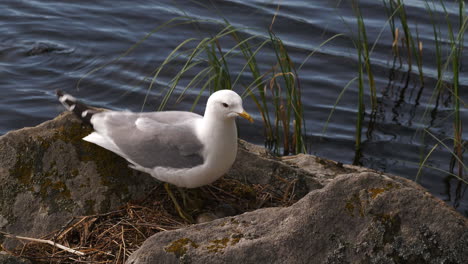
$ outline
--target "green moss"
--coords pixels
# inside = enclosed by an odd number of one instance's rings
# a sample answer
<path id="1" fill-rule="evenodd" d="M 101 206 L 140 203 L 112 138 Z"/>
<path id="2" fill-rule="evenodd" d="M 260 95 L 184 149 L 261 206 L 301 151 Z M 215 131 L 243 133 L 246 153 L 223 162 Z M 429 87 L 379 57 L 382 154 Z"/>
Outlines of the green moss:
<path id="1" fill-rule="evenodd" d="M 209 244 L 206 248 L 209 253 L 219 253 L 223 251 L 229 245 L 233 246 L 239 243 L 240 239 L 243 238 L 243 235 L 239 233 L 236 233 L 231 236 L 231 238 L 226 237 L 221 239 L 218 239 L 210 241 L 210 246 Z"/>
<path id="2" fill-rule="evenodd" d="M 243 239 L 244 235 L 240 233 L 235 233 L 237 234 L 233 234 L 231 237 L 231 245 L 236 245 L 241 239 L 242 237 Z"/>
<path id="3" fill-rule="evenodd" d="M 346 201 L 345 206 L 346 211 L 352 216 L 354 217 L 355 215 L 355 211 L 357 208 L 358 214 L 359 216 L 363 217 L 364 215 L 364 210 L 361 199 L 360 199 L 358 194 L 354 194 L 350 200 Z"/>
<path id="4" fill-rule="evenodd" d="M 370 193 L 372 199 L 374 199 L 379 195 L 385 191 L 385 189 L 383 188 L 372 188 L 367 191 Z"/>
<path id="5" fill-rule="evenodd" d="M 12 177 L 18 180 L 17 191 L 20 192 L 28 191 L 43 200 L 47 200 L 49 205 L 49 210 L 64 210 L 71 211 L 75 205 L 71 197 L 71 193 L 63 180 L 58 180 L 68 176 L 58 175 L 56 167 L 56 161 L 52 160 L 50 164 L 45 169 L 43 159 L 49 149 L 56 140 L 55 137 L 47 138 L 38 136 L 28 138 L 26 141 L 19 143 L 16 147 L 17 156 L 15 165 L 10 168 L 9 172 Z M 16 193 L 10 193 L 7 195 L 14 197 Z M 60 134 L 56 132 L 55 135 Z"/>
<path id="6" fill-rule="evenodd" d="M 11 172 L 13 171 L 10 171 L 10 175 L 15 175 L 18 177 L 18 181 L 22 184 L 26 186 L 26 185 L 30 185 L 31 183 L 33 172 L 33 170 L 30 164 L 25 164 L 17 163 L 17 164 L 13 170 L 15 171 Z"/>
<path id="7" fill-rule="evenodd" d="M 55 140 L 61 140 L 65 142 L 74 144 L 81 142 L 83 137 L 87 136 L 89 134 L 93 131 L 91 127 L 87 125 L 84 125 L 80 122 L 70 122 L 65 125 L 57 128 L 56 127 L 53 139 L 51 139 L 52 143 Z"/>
<path id="8" fill-rule="evenodd" d="M 50 179 L 54 177 L 47 177 L 43 179 L 40 185 L 39 195 L 42 199 L 42 200 L 46 201 L 49 206 L 49 212 L 64 211 L 73 212 L 74 208 L 76 208 L 76 205 L 71 196 L 71 193 L 67 186 L 63 181 L 58 181 L 54 182 Z"/>
<path id="9" fill-rule="evenodd" d="M 347 201 L 345 207 L 349 214 L 352 214 L 350 215 L 355 216 L 353 215 L 354 209 L 355 207 L 351 201 Z"/>
<path id="10" fill-rule="evenodd" d="M 395 240 L 396 237 L 400 234 L 401 230 L 401 220 L 399 216 L 398 215 L 382 214 L 378 214 L 374 216 L 373 221 L 378 222 L 383 225 L 384 229 L 384 234 L 383 232 L 382 239 L 384 244 L 392 244 Z"/>
<path id="11" fill-rule="evenodd" d="M 48 178 L 46 178 L 42 184 L 39 192 L 42 198 L 45 199 L 49 198 L 62 199 L 71 199 L 71 195 L 70 191 L 64 182 L 61 181 L 53 182 Z"/>
<path id="12" fill-rule="evenodd" d="M 357 210 L 358 215 L 362 217 L 364 216 L 364 202 L 369 202 L 366 200 L 367 201 L 362 201 L 359 195 L 357 193 L 352 196 L 349 200 L 345 201 L 345 208 L 346 212 L 350 214 L 351 216 L 355 216 L 355 214 Z M 383 187 L 370 188 L 366 190 L 369 195 L 371 199 L 374 199 L 381 195 L 385 192 L 393 189 L 397 189 L 401 187 L 400 186 L 390 182 Z"/>
<path id="13" fill-rule="evenodd" d="M 163 249 L 167 252 L 173 253 L 178 257 L 185 255 L 188 250 L 190 246 L 194 248 L 198 248 L 200 246 L 188 238 L 182 238 L 175 241 L 171 242 L 172 243 Z"/>
<path id="14" fill-rule="evenodd" d="M 228 224 L 240 225 L 238 224 L 240 224 L 239 221 L 233 218 L 229 218 L 229 219 L 220 223 L 219 226 L 224 226 Z"/>
<path id="15" fill-rule="evenodd" d="M 83 162 L 95 162 L 97 171 L 101 177 L 101 184 L 109 188 L 108 191 L 111 193 L 117 193 L 121 195 L 128 195 L 129 193 L 128 184 L 124 184 L 117 180 L 124 180 L 128 178 L 127 175 L 134 173 L 128 166 L 128 163 L 122 158 L 108 150 L 82 140 L 82 138 L 86 136 L 92 132 L 92 130 L 89 126 L 83 125 L 80 123 L 73 123 L 69 126 L 58 128 L 54 139 L 59 139 L 65 142 L 73 144 L 77 152 L 79 160 Z M 79 171 L 72 171 L 72 175 L 78 175 Z"/>
<path id="16" fill-rule="evenodd" d="M 38 136 L 36 139 L 37 142 L 39 142 L 41 148 L 46 149 L 48 149 L 50 147 L 51 143 L 51 141 L 47 140 L 42 137 Z"/>
<path id="17" fill-rule="evenodd" d="M 368 189 L 368 193 L 370 194 L 372 199 L 374 199 L 378 196 L 386 191 L 388 191 L 392 189 L 397 189 L 400 187 L 398 186 L 397 186 L 392 183 L 388 183 L 384 186 L 386 187 L 376 188 L 374 188 Z"/>
<path id="18" fill-rule="evenodd" d="M 231 245 L 233 245 L 237 244 L 240 240 L 242 238 L 233 238 L 231 242 Z"/>
<path id="19" fill-rule="evenodd" d="M 211 241 L 210 240 L 210 244 L 206 249 L 211 253 L 216 253 L 221 252 L 227 247 L 228 243 L 231 240 L 228 238 L 221 238 L 223 239 L 219 239 Z"/>
<path id="20" fill-rule="evenodd" d="M 73 119 L 65 118 L 57 121 L 56 127 L 46 127 L 48 136 L 32 136 L 15 144 L 16 159 L 14 165 L 8 170 L 14 183 L 5 190 L 0 198 L 4 199 L 15 197 L 18 193 L 29 192 L 39 199 L 45 200 L 49 206 L 49 210 L 74 210 L 77 206 L 66 183 L 71 179 L 78 177 L 80 173 L 78 166 L 66 171 L 58 171 L 57 166 L 59 152 L 55 154 L 54 150 L 67 149 L 63 143 L 71 145 L 80 162 L 93 162 L 96 166 L 96 170 L 100 174 L 101 184 L 105 186 L 107 191 L 103 195 L 106 199 L 98 204 L 95 200 L 84 201 L 85 212 L 92 214 L 109 210 L 115 198 L 124 201 L 130 199 L 129 185 L 134 184 L 128 176 L 134 173 L 125 160 L 113 153 L 96 145 L 84 141 L 81 139 L 92 132 L 92 128 Z M 89 178 L 73 188 L 88 188 L 91 184 Z M 11 215 L 11 206 L 9 205 L 0 211 L 4 215 Z M 46 162 L 44 156 L 48 158 Z"/>
<path id="21" fill-rule="evenodd" d="M 82 138 L 88 135 L 93 131 L 92 128 L 79 122 L 72 122 L 61 127 L 57 128 L 52 140 L 60 140 L 66 143 L 72 144 L 77 153 L 78 159 L 83 162 L 92 162 L 96 165 L 96 169 L 100 176 L 100 184 L 107 187 L 107 194 L 103 194 L 107 197 L 111 196 L 111 194 L 117 194 L 121 199 L 125 200 L 130 193 L 128 186 L 132 184 L 129 180 L 128 175 L 134 172 L 128 167 L 128 163 L 122 158 L 108 150 L 82 140 Z M 112 202 L 108 201 L 102 204 L 100 209 L 105 210 L 109 209 Z M 75 169 L 71 171 L 71 175 L 75 177 L 79 174 L 79 170 Z M 85 187 L 84 185 L 79 187 Z"/>
<path id="22" fill-rule="evenodd" d="M 17 178 L 19 183 L 26 187 L 31 185 L 33 176 L 35 171 L 34 164 L 34 157 L 28 156 L 34 154 L 33 150 L 28 149 L 27 144 L 20 146 L 17 150 L 16 164 L 9 170 L 9 174 L 14 177 Z"/>

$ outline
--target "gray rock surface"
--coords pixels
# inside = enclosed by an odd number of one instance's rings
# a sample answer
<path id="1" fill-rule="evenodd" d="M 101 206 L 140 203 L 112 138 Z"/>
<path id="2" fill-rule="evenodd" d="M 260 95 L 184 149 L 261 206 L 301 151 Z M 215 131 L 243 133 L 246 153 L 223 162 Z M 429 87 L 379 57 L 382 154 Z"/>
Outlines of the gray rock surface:
<path id="1" fill-rule="evenodd" d="M 468 263 L 468 220 L 414 183 L 399 177 L 385 175 L 369 171 L 342 174 L 331 181 L 323 188 L 313 191 L 290 207 L 261 209 L 233 217 L 224 218 L 178 230 L 158 233 L 147 240 L 140 249 L 133 253 L 127 263 L 131 264 L 162 263 Z"/>
<path id="2" fill-rule="evenodd" d="M 31 264 L 31 262 L 29 260 L 13 256 L 7 254 L 0 251 L 0 264 Z"/>
<path id="3" fill-rule="evenodd" d="M 52 120 L 35 127 L 22 129 L 10 132 L 0 137 L 0 180 L 1 184 L 0 197 L 0 230 L 17 235 L 39 237 L 59 228 L 75 216 L 86 215 L 107 212 L 132 199 L 138 199 L 144 197 L 158 182 L 148 175 L 136 172 L 128 167 L 126 161 L 110 152 L 80 139 L 92 130 L 69 113 L 65 113 Z M 17 241 L 7 239 L 2 243 L 7 249 L 17 245 Z"/>

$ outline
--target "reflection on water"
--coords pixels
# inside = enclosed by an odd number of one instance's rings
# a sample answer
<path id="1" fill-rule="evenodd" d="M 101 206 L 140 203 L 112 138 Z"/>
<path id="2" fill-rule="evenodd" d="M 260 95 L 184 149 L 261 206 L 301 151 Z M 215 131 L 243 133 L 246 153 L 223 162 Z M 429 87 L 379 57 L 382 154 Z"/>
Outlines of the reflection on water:
<path id="1" fill-rule="evenodd" d="M 223 23 L 225 18 L 247 36 L 262 35 L 265 39 L 277 6 L 275 1 L 265 0 L 244 1 L 238 0 L 217 1 L 215 6 L 189 1 L 123 1 L 82 1 L 78 4 L 59 1 L 28 1 L 4 0 L 0 3 L 0 69 L 3 74 L 0 80 L 0 134 L 26 126 L 32 126 L 55 116 L 63 110 L 54 98 L 54 90 L 59 88 L 71 93 L 88 103 L 104 107 L 140 111 L 150 82 L 145 77 L 152 75 L 158 65 L 183 41 L 190 38 L 201 39 L 215 34 L 223 27 L 206 21 L 213 20 Z M 376 110 L 367 109 L 360 164 L 415 180 L 421 162 L 437 141 L 423 132 L 428 129 L 441 140 L 453 137 L 451 95 L 447 85 L 435 92 L 438 72 L 434 62 L 435 47 L 432 24 L 422 1 L 409 1 L 407 11 L 411 23 L 418 26 L 419 38 L 423 44 L 424 85 L 420 83 L 416 67 L 410 71 L 405 60 L 393 56 L 391 46 L 393 39 L 381 1 L 360 1 L 369 41 L 373 43 L 382 31 L 371 56 L 379 105 Z M 339 37 L 320 48 L 304 65 L 298 73 L 301 83 L 307 132 L 311 153 L 347 163 L 353 162 L 357 96 L 357 85 L 350 85 L 336 108 L 325 133 L 321 133 L 339 94 L 349 81 L 357 76 L 357 54 L 349 37 Z M 340 1 L 296 1 L 283 1 L 273 27 L 276 34 L 284 42 L 293 61 L 298 65 L 325 40 L 337 34 L 353 35 L 356 21 L 351 8 Z M 422 184 L 436 195 L 468 215 L 467 187 L 449 174 L 458 170 L 451 162 L 450 150 L 439 146 L 425 164 L 439 169 L 423 169 L 420 179 Z M 177 16 L 188 16 L 198 19 L 199 23 L 185 24 L 160 30 L 147 39 L 126 56 L 85 78 L 76 90 L 76 83 L 87 73 L 112 61 L 152 30 Z M 156 110 L 168 85 L 179 69 L 174 66 L 161 73 L 145 104 L 144 111 Z M 253 126 L 240 122 L 242 138 L 263 145 L 263 136 L 260 121 Z M 276 59 L 271 48 L 267 47 L 256 58 L 260 68 L 264 71 L 270 70 Z M 169 102 L 168 109 L 189 110 L 198 92 L 193 90 L 178 104 L 175 99 Z M 445 1 L 450 20 L 456 28 L 458 11 L 456 1 Z M 460 74 L 462 97 L 466 101 L 468 75 Z M 251 81 L 249 76 L 242 76 L 241 81 L 236 89 L 240 91 Z M 245 62 L 230 65 L 233 76 L 240 72 Z M 246 110 L 255 113 L 256 108 L 253 102 L 246 98 Z M 176 95 L 181 92 L 189 81 L 189 76 L 177 86 Z M 446 46 L 449 40 L 443 31 L 441 42 Z M 467 123 L 466 110 L 462 108 L 462 122 Z M 201 113 L 204 107 L 200 106 L 194 110 Z M 466 52 L 461 61 L 467 61 Z M 445 19 L 441 12 L 436 16 Z"/>

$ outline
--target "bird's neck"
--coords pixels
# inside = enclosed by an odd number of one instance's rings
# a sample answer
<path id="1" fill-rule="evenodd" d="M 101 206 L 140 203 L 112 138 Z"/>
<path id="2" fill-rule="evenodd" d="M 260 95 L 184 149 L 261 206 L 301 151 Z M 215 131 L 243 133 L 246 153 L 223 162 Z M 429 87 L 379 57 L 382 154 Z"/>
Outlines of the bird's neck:
<path id="1" fill-rule="evenodd" d="M 235 119 L 224 119 L 214 118 L 206 112 L 204 118 L 202 119 L 201 130 L 202 132 L 200 136 L 204 139 L 203 140 L 211 141 L 223 138 L 224 140 L 228 139 L 232 142 L 225 142 L 227 143 L 231 143 L 231 145 L 234 141 L 237 145 L 237 130 L 235 122 Z"/>
<path id="2" fill-rule="evenodd" d="M 200 136 L 206 147 L 205 152 L 210 154 L 205 156 L 207 163 L 215 162 L 216 166 L 227 171 L 234 161 L 237 153 L 237 130 L 235 122 L 235 119 L 221 120 L 217 118 L 211 118 L 210 115 L 205 115 L 201 123 L 201 127 L 202 127 Z M 217 144 L 211 144 L 215 142 Z"/>

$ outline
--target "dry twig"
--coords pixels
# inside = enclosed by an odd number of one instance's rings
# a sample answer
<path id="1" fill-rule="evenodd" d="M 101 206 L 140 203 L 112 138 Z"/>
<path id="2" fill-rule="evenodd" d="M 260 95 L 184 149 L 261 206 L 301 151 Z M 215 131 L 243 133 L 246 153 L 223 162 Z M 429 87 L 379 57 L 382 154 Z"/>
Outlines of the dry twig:
<path id="1" fill-rule="evenodd" d="M 18 236 L 11 234 L 3 232 L 0 232 L 1 233 L 6 237 L 15 239 L 24 240 L 40 243 L 48 244 L 66 251 L 80 256 L 84 256 L 86 254 L 85 253 L 78 251 L 57 243 L 53 241 L 49 240 L 33 238 L 21 236 Z"/>

